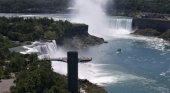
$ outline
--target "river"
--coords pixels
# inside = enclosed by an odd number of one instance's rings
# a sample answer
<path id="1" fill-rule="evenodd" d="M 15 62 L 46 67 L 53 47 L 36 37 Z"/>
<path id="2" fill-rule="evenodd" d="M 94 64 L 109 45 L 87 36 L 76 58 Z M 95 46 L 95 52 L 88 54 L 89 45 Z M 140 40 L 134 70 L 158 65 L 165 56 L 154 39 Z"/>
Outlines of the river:
<path id="1" fill-rule="evenodd" d="M 98 84 L 102 86 L 110 93 L 170 93 L 170 44 L 163 40 L 158 38 L 138 36 L 132 35 L 125 31 L 122 32 L 126 34 L 119 33 L 118 35 L 113 33 L 106 37 L 108 42 L 109 43 L 90 47 L 85 49 L 79 50 L 79 56 L 86 56 L 93 58 L 92 62 L 85 64 L 79 64 L 79 78 L 87 79 L 94 83 Z M 59 19 L 64 20 L 69 20 L 70 15 L 64 14 L 0 14 L 0 16 L 6 16 L 11 17 L 9 16 L 32 17 L 46 17 L 53 18 L 57 20 Z M 124 17 L 114 17 L 111 22 L 110 26 L 117 29 L 121 28 L 125 29 L 129 31 L 131 23 L 131 19 Z M 57 57 L 62 56 L 66 56 L 66 51 L 61 48 L 55 48 L 58 46 L 53 43 L 46 43 L 50 46 L 52 45 L 51 49 L 56 49 L 55 52 L 49 52 L 51 57 L 57 55 Z M 52 66 L 55 71 L 62 74 L 66 74 L 66 64 L 58 62 L 52 62 Z M 117 49 L 122 49 L 121 53 L 117 53 Z"/>

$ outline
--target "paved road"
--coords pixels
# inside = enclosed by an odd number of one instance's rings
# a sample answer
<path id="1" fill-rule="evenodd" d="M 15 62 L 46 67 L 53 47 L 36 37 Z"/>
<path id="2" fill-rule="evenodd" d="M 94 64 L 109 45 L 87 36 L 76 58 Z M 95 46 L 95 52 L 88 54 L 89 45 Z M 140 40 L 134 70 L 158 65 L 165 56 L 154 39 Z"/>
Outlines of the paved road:
<path id="1" fill-rule="evenodd" d="M 0 93 L 4 93 L 4 92 L 8 93 L 9 92 L 10 93 L 10 88 L 11 86 L 15 86 L 14 82 L 13 84 L 14 79 L 8 79 L 6 80 L 1 80 L 0 85 Z"/>

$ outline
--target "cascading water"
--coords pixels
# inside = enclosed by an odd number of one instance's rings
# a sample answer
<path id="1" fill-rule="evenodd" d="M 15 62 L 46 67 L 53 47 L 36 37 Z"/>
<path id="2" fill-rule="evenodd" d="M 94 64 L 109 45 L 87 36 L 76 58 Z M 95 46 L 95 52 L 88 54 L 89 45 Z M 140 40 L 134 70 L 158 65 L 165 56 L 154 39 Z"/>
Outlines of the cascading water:
<path id="1" fill-rule="evenodd" d="M 116 30 L 123 29 L 131 31 L 132 29 L 132 19 L 130 18 L 114 17 L 111 19 L 110 19 L 109 23 L 110 27 Z"/>
<path id="2" fill-rule="evenodd" d="M 132 29 L 132 20 L 131 18 L 117 17 L 110 17 L 106 15 L 105 11 L 105 7 L 107 4 L 108 0 L 74 0 L 74 2 L 73 6 L 76 11 L 76 13 L 74 17 L 73 17 L 71 21 L 73 22 L 80 23 L 84 23 L 89 25 L 89 33 L 96 36 L 106 38 L 109 36 L 111 36 L 117 34 L 129 34 Z"/>
<path id="3" fill-rule="evenodd" d="M 111 18 L 110 18 L 109 22 L 109 26 L 110 30 L 114 33 L 111 35 L 119 35 L 122 34 L 120 35 L 125 34 L 130 34 L 132 30 L 132 18 L 120 17 L 113 17 Z"/>
<path id="4" fill-rule="evenodd" d="M 21 51 L 20 53 L 25 54 L 37 53 L 38 54 L 38 58 L 41 59 L 47 58 L 47 59 L 51 58 L 64 57 L 66 55 L 64 51 L 65 50 L 60 49 L 62 48 L 57 47 L 57 45 L 55 41 L 56 40 L 52 40 L 52 42 L 33 42 L 33 44 L 32 45 L 24 46 L 23 46 L 25 49 L 25 51 Z"/>
<path id="5" fill-rule="evenodd" d="M 37 45 L 39 46 L 34 47 L 38 52 L 39 57 L 40 59 L 47 58 L 55 58 L 57 56 L 56 52 L 57 54 L 58 50 L 55 40 L 51 41 L 53 42 L 48 42 L 43 44 Z"/>

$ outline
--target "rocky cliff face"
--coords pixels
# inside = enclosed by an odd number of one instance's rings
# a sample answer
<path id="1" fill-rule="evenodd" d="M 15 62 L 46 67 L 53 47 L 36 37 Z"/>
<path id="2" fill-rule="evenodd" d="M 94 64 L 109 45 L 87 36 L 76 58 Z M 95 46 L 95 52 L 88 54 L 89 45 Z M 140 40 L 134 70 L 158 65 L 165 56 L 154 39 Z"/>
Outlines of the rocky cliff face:
<path id="1" fill-rule="evenodd" d="M 166 20 L 160 20 L 150 19 L 146 19 L 140 18 L 142 19 L 137 18 L 139 19 L 134 19 L 133 22 L 133 28 L 136 29 L 138 29 L 132 34 L 147 36 L 152 36 L 162 38 L 165 40 L 166 40 L 170 41 L 170 21 Z"/>
<path id="2" fill-rule="evenodd" d="M 163 33 L 164 32 L 169 29 L 170 29 L 170 21 L 164 20 L 149 19 L 141 18 L 134 18 L 133 21 L 133 28 L 142 29 L 144 29 L 151 28 Z"/>
<path id="3" fill-rule="evenodd" d="M 93 36 L 88 33 L 88 25 L 82 24 L 74 24 L 72 28 L 68 31 L 66 31 L 64 35 L 60 38 L 56 40 L 56 43 L 61 46 L 67 48 L 75 48 L 77 49 L 86 48 L 86 47 L 100 44 L 104 43 L 104 39 L 102 38 L 98 38 L 100 37 Z"/>
<path id="4" fill-rule="evenodd" d="M 154 29 L 147 28 L 149 29 L 137 29 L 133 34 L 137 35 L 150 36 L 159 36 L 161 33 Z"/>
<path id="5" fill-rule="evenodd" d="M 88 36 L 89 35 L 88 32 L 88 25 L 84 24 L 74 24 L 72 28 L 67 31 L 66 30 L 63 37 L 73 37 L 77 35 L 82 36 L 83 35 L 84 36 Z"/>

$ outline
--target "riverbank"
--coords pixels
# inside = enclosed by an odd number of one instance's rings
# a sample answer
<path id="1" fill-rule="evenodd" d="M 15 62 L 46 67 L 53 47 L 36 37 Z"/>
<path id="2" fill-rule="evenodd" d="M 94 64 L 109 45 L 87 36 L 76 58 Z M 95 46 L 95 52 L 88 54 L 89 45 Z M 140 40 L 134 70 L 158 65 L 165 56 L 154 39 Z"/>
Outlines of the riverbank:
<path id="1" fill-rule="evenodd" d="M 165 40 L 170 41 L 170 21 L 168 20 L 159 19 L 149 18 L 134 18 L 133 21 L 133 29 L 136 29 L 134 33 L 131 33 L 136 35 L 151 36 L 161 38 Z"/>
<path id="2" fill-rule="evenodd" d="M 80 85 L 81 88 L 85 90 L 85 93 L 107 93 L 105 89 L 102 87 L 94 84 L 90 82 L 86 79 L 85 80 L 81 80 L 79 81 Z"/>

